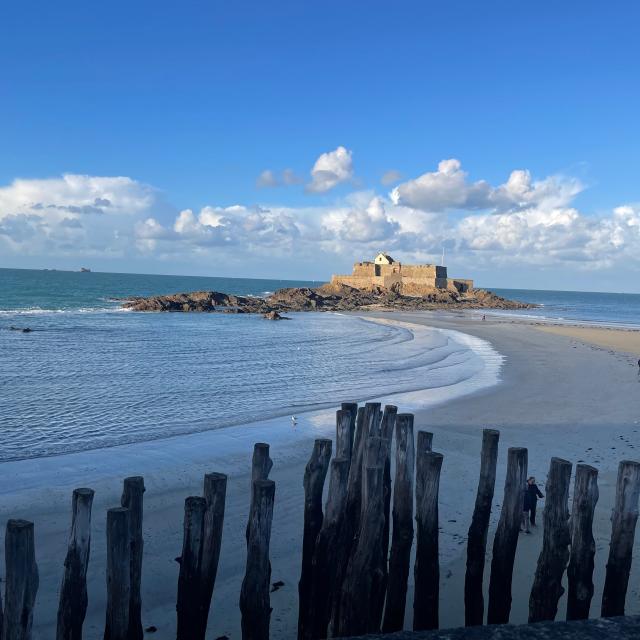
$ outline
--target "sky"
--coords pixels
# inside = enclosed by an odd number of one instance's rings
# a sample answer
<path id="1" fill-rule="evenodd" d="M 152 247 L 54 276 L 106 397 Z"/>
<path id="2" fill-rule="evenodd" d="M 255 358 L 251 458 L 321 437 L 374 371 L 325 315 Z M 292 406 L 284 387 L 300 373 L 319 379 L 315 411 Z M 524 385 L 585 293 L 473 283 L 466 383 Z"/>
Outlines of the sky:
<path id="1" fill-rule="evenodd" d="M 640 4 L 630 1 L 541 2 L 430 0 L 287 2 L 153 1 L 93 3 L 3 2 L 0 13 L 0 267 L 77 269 L 81 266 L 104 271 L 327 280 L 333 272 L 350 272 L 352 263 L 384 251 L 405 262 L 440 262 L 443 249 L 450 276 L 474 278 L 481 286 L 640 292 L 640 38 Z"/>

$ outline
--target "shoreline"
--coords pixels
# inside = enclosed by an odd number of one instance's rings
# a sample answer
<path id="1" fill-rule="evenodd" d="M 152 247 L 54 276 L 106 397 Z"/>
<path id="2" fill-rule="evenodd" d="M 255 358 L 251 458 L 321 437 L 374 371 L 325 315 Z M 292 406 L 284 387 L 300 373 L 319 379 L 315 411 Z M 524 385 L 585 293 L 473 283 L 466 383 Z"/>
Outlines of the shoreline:
<path id="1" fill-rule="evenodd" d="M 459 626 L 462 616 L 465 539 L 475 499 L 482 426 L 501 429 L 499 463 L 488 548 L 489 553 L 502 495 L 507 446 L 528 446 L 531 470 L 542 487 L 551 454 L 591 463 L 600 469 L 600 497 L 596 521 L 596 593 L 593 612 L 599 607 L 598 595 L 606 556 L 610 508 L 617 461 L 633 456 L 640 428 L 640 403 L 637 392 L 638 377 L 628 356 L 582 343 L 572 344 L 572 338 L 536 330 L 527 323 L 445 317 L 438 313 L 381 313 L 364 316 L 462 332 L 488 342 L 505 358 L 501 383 L 427 409 L 416 409 L 416 428 L 434 431 L 434 449 L 445 454 L 440 496 L 441 550 L 441 627 Z M 244 538 L 232 533 L 245 527 L 248 508 L 250 450 L 258 435 L 248 430 L 230 438 L 236 453 L 222 458 L 212 442 L 190 449 L 184 441 L 201 433 L 151 442 L 165 451 L 145 452 L 145 554 L 143 569 L 143 624 L 159 627 L 154 638 L 171 638 L 174 632 L 177 565 L 172 559 L 181 551 L 183 498 L 200 492 L 204 471 L 231 469 L 220 564 L 208 635 L 238 637 L 239 624 L 238 595 L 244 568 Z M 77 487 L 91 479 L 62 457 L 32 459 L 32 481 L 17 480 L 8 465 L 25 465 L 25 461 L 0 464 L 10 482 L 3 484 L 0 512 L 6 517 L 24 517 L 36 522 L 36 551 L 42 577 L 35 611 L 34 638 L 51 638 L 70 519 L 71 477 Z M 270 441 L 276 492 L 271 554 L 273 569 L 272 581 L 283 580 L 286 586 L 272 594 L 272 636 L 295 637 L 303 503 L 302 478 L 313 438 L 326 435 L 325 426 L 309 421 L 291 441 L 291 426 L 283 427 L 283 437 Z M 140 456 L 81 454 L 94 459 L 90 466 L 95 492 L 86 638 L 101 638 L 104 612 L 105 510 L 119 499 L 122 478 L 140 472 Z M 524 620 L 542 532 L 537 529 L 534 535 L 520 539 L 514 577 L 513 623 Z M 629 588 L 629 614 L 639 610 L 633 576 Z M 412 576 L 411 572 L 406 622 L 409 627 L 412 617 Z M 411 409 L 395 396 L 387 399 L 404 411 Z M 42 475 L 64 482 L 42 487 Z"/>

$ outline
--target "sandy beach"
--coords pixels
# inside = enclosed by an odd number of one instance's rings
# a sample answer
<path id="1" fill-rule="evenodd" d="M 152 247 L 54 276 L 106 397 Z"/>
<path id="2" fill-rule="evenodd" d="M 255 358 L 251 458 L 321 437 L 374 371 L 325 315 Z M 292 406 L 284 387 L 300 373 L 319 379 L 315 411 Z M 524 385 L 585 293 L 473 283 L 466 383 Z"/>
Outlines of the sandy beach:
<path id="1" fill-rule="evenodd" d="M 596 514 L 596 588 L 591 615 L 597 615 L 608 548 L 609 520 L 618 461 L 637 458 L 640 445 L 640 383 L 637 360 L 640 332 L 561 326 L 540 327 L 527 322 L 440 313 L 371 314 L 377 317 L 459 331 L 488 341 L 504 358 L 499 384 L 416 414 L 416 428 L 434 431 L 434 449 L 444 454 L 440 499 L 441 551 L 441 627 L 457 626 L 463 622 L 463 586 L 466 536 L 477 485 L 482 427 L 493 427 L 501 430 L 499 464 L 489 544 L 501 505 L 507 446 L 524 446 L 529 448 L 529 471 L 543 488 L 551 456 L 592 464 L 600 470 L 600 498 Z M 174 558 L 180 554 L 184 497 L 200 494 L 203 474 L 211 470 L 230 473 L 221 558 L 210 618 L 209 637 L 240 638 L 238 600 L 245 559 L 244 529 L 249 503 L 249 465 L 254 434 L 249 430 L 225 446 L 223 455 L 201 434 L 158 441 L 143 446 L 111 449 L 82 454 L 82 465 L 72 456 L 0 464 L 0 513 L 3 519 L 20 516 L 35 521 L 40 583 L 34 623 L 34 637 L 44 640 L 55 636 L 55 615 L 70 518 L 70 498 L 73 487 L 86 485 L 96 489 L 91 560 L 89 571 L 89 608 L 85 629 L 86 639 L 102 638 L 105 600 L 105 510 L 119 502 L 123 477 L 142 473 L 145 477 L 145 555 L 143 569 L 143 625 L 158 628 L 149 638 L 175 638 L 175 607 L 178 566 Z M 272 637 L 295 638 L 303 504 L 302 476 L 313 440 L 327 429 L 302 420 L 295 433 L 283 420 L 271 452 L 276 493 L 271 552 L 272 581 L 284 581 L 284 586 L 272 594 Z M 529 592 L 542 537 L 541 527 L 519 541 L 514 578 L 512 622 L 526 622 Z M 627 612 L 639 613 L 637 578 L 640 563 L 633 561 Z M 411 625 L 412 590 L 410 577 L 406 625 Z M 41 477 L 51 478 L 51 486 L 42 486 Z"/>

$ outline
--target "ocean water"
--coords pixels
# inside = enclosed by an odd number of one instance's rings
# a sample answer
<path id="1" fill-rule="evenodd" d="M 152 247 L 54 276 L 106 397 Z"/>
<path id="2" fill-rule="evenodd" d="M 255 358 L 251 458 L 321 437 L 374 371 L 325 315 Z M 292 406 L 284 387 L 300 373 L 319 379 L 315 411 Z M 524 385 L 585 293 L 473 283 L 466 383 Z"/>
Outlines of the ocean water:
<path id="1" fill-rule="evenodd" d="M 0 269 L 0 461 L 55 455 L 230 427 L 333 406 L 344 400 L 362 400 L 425 389 L 446 391 L 447 397 L 455 397 L 457 387 L 466 393 L 486 367 L 486 358 L 474 342 L 448 332 L 424 329 L 419 331 L 387 322 L 379 323 L 341 314 L 311 313 L 292 314 L 289 321 L 269 322 L 255 315 L 137 313 L 120 310 L 113 297 L 208 289 L 258 296 L 279 287 L 315 284 L 305 282 L 7 270 Z M 12 327 L 33 329 L 30 333 L 15 331 Z"/>
<path id="2" fill-rule="evenodd" d="M 496 293 L 506 298 L 538 304 L 538 308 L 505 312 L 497 312 L 503 315 L 512 315 L 546 320 L 587 323 L 636 328 L 640 328 L 640 294 L 589 292 L 531 290 L 511 289 L 490 289 Z"/>

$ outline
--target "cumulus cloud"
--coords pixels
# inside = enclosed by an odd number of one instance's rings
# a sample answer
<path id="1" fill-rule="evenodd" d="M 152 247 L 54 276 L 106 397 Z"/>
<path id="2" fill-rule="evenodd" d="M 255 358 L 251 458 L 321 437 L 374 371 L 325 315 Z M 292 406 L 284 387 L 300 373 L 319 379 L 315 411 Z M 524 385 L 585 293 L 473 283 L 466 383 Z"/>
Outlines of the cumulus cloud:
<path id="1" fill-rule="evenodd" d="M 261 172 L 256 181 L 256 187 L 261 188 L 273 187 L 278 186 L 279 182 L 275 174 L 272 170 L 265 170 Z"/>
<path id="2" fill-rule="evenodd" d="M 506 183 L 494 188 L 485 181 L 469 182 L 460 162 L 457 158 L 440 161 L 437 171 L 425 173 L 418 177 L 398 185 L 390 194 L 391 200 L 396 204 L 432 212 L 444 212 L 452 210 L 466 210 L 470 211 L 487 209 L 500 211 L 524 208 L 541 205 L 551 207 L 566 204 L 584 188 L 578 180 L 554 176 L 540 181 L 533 181 L 529 172 L 524 170 L 516 170 L 511 173 Z"/>
<path id="3" fill-rule="evenodd" d="M 514 170 L 501 185 L 469 181 L 458 160 L 442 161 L 436 170 L 400 185 L 387 197 L 372 191 L 357 191 L 318 206 L 290 207 L 275 205 L 249 206 L 241 205 L 175 209 L 162 203 L 155 189 L 126 177 L 65 176 L 44 180 L 18 180 L 0 189 L 0 253 L 4 255 L 73 256 L 96 255 L 120 258 L 141 255 L 149 259 L 201 260 L 206 265 L 213 260 L 266 260 L 287 258 L 291 263 L 331 255 L 348 264 L 352 259 L 369 257 L 382 248 L 403 261 L 437 261 L 444 244 L 460 269 L 472 275 L 480 267 L 549 266 L 584 270 L 622 265 L 627 269 L 640 269 L 640 206 L 629 204 L 598 215 L 587 215 L 575 206 L 575 197 L 584 187 L 576 180 L 558 175 L 535 180 L 526 170 Z"/>
<path id="4" fill-rule="evenodd" d="M 352 179 L 353 173 L 352 152 L 344 147 L 340 146 L 333 151 L 321 154 L 316 161 L 311 171 L 311 180 L 306 187 L 307 191 L 313 193 L 321 193 L 329 191 L 338 185 Z"/>

